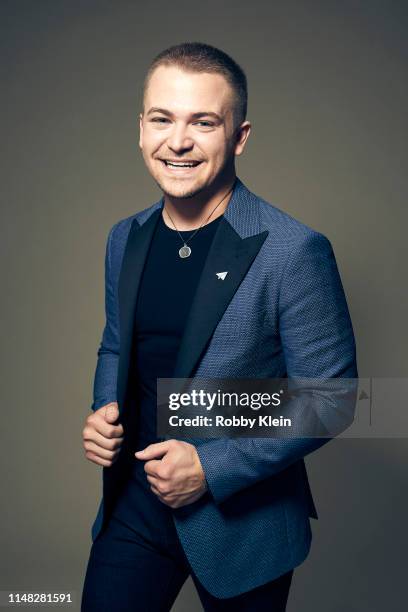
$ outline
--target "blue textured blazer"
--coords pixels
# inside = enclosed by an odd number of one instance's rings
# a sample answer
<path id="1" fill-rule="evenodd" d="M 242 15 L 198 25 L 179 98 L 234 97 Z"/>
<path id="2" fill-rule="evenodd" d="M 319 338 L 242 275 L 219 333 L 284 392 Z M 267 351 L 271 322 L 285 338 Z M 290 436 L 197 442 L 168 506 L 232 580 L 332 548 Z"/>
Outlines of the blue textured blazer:
<path id="1" fill-rule="evenodd" d="M 345 297 L 331 245 L 326 238 L 255 195 L 237 178 L 229 204 L 218 227 L 203 270 L 183 335 L 174 373 L 174 377 L 263 378 L 298 377 L 357 377 L 354 336 Z M 206 476 L 208 491 L 194 503 L 172 511 L 177 532 L 187 557 L 199 580 L 208 591 L 219 598 L 232 597 L 270 581 L 300 564 L 307 557 L 311 542 L 310 516 L 317 517 L 307 478 L 303 457 L 323 445 L 330 438 L 261 439 L 230 439 L 194 440 Z M 94 383 L 94 410 L 111 401 L 117 401 L 126 438 L 131 417 L 126 400 L 135 302 L 147 251 L 163 206 L 163 198 L 149 208 L 115 224 L 109 234 L 105 259 L 106 323 L 99 351 Z M 122 451 L 113 465 L 103 469 L 103 497 L 92 530 L 93 541 L 106 525 L 113 505 L 132 468 L 129 455 Z M 220 271 L 229 271 L 226 280 L 220 281 L 216 275 Z"/>

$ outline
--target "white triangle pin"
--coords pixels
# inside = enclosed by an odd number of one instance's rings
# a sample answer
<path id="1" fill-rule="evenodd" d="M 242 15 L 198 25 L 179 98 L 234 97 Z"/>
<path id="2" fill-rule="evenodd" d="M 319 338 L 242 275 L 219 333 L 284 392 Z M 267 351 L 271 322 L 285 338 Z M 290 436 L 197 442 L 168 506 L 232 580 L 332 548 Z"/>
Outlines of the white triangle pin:
<path id="1" fill-rule="evenodd" d="M 228 271 L 224 271 L 226 272 L 217 272 L 216 274 L 217 278 L 221 280 L 225 280 L 226 277 L 228 273 Z"/>

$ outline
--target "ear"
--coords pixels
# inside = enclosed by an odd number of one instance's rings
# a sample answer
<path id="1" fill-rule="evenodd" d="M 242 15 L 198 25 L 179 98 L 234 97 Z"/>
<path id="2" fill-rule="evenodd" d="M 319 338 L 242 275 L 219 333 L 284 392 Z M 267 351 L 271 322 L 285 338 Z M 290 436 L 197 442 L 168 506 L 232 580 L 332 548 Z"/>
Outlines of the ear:
<path id="1" fill-rule="evenodd" d="M 139 118 L 139 146 L 142 150 L 143 144 L 143 115 L 144 114 L 140 113 Z"/>
<path id="2" fill-rule="evenodd" d="M 236 132 L 236 140 L 234 152 L 237 156 L 242 154 L 243 151 L 251 130 L 251 123 L 248 121 L 244 121 L 238 128 Z"/>

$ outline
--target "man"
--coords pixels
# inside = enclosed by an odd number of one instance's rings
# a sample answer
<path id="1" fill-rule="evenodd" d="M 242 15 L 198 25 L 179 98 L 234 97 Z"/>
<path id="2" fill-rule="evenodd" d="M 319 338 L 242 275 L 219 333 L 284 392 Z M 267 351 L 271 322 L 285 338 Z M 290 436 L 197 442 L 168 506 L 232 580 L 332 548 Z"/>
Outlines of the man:
<path id="1" fill-rule="evenodd" d="M 103 498 L 93 528 L 93 542 L 85 580 L 82 604 L 83 611 L 169 610 L 189 573 L 192 577 L 205 610 L 285 610 L 293 569 L 307 557 L 311 540 L 309 516 L 317 518 L 302 457 L 320 447 L 328 438 L 264 439 L 216 439 L 193 442 L 156 438 L 156 381 L 158 377 L 205 378 L 356 377 L 355 345 L 349 314 L 331 246 L 327 239 L 251 193 L 236 176 L 234 160 L 244 150 L 252 125 L 246 120 L 247 90 L 245 73 L 228 55 L 208 45 L 187 42 L 163 51 L 153 62 L 146 77 L 140 125 L 140 146 L 147 168 L 163 192 L 160 202 L 114 225 L 109 235 L 106 254 L 106 321 L 95 374 L 93 413 L 88 417 L 83 433 L 86 458 L 103 467 Z"/>

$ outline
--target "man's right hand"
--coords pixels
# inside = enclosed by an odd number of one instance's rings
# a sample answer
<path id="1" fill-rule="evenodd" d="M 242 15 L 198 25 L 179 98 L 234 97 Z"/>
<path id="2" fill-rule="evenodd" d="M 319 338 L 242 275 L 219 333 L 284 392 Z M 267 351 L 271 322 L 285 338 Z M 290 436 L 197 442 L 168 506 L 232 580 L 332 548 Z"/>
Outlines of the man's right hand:
<path id="1" fill-rule="evenodd" d="M 112 402 L 103 406 L 87 417 L 85 426 L 83 430 L 83 442 L 86 458 L 95 463 L 109 468 L 116 460 L 122 444 L 124 431 L 122 424 L 114 425 L 119 416 L 119 411 L 117 402 Z"/>

